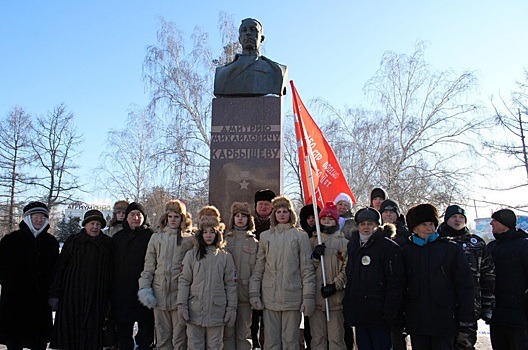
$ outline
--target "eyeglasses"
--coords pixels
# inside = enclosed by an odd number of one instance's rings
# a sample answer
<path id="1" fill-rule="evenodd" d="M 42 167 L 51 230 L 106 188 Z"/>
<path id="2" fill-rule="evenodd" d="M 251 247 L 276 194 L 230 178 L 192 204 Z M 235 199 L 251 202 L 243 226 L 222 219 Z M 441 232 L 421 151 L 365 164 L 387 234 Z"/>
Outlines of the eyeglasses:
<path id="1" fill-rule="evenodd" d="M 40 220 L 42 221 L 47 219 L 45 215 L 39 214 L 34 214 L 30 217 L 32 217 L 32 219 L 36 220 Z"/>

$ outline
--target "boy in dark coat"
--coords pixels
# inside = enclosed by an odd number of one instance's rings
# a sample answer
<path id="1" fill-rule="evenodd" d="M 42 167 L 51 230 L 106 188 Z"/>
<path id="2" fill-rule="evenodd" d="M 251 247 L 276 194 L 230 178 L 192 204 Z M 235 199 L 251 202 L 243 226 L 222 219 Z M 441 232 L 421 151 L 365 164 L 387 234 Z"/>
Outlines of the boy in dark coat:
<path id="1" fill-rule="evenodd" d="M 148 223 L 146 213 L 142 205 L 136 202 L 132 202 L 127 207 L 123 224 L 123 229 L 115 234 L 113 238 L 115 245 L 114 276 L 114 282 L 112 290 L 111 303 L 112 313 L 117 325 L 118 346 L 120 350 L 134 350 L 133 329 L 134 323 L 138 321 L 138 332 L 135 339 L 139 350 L 149 350 L 154 340 L 154 319 L 153 312 L 138 301 L 139 279 L 144 267 L 144 262 L 148 244 L 153 232 Z"/>
<path id="2" fill-rule="evenodd" d="M 52 324 L 52 311 L 48 301 L 48 291 L 59 252 L 59 243 L 48 231 L 49 227 L 48 218 L 48 209 L 44 203 L 38 202 L 31 202 L 23 208 L 23 219 L 19 225 L 19 229 L 5 236 L 0 242 L 0 283 L 2 287 L 0 301 L 0 343 L 6 344 L 9 349 L 21 349 L 25 347 L 36 350 L 45 350 L 51 336 Z"/>
<path id="3" fill-rule="evenodd" d="M 432 349 L 454 349 L 455 338 L 462 328 L 474 326 L 474 302 L 473 279 L 468 262 L 461 247 L 445 238 L 441 238 L 436 231 L 438 224 L 438 213 L 435 207 L 430 204 L 421 204 L 410 209 L 406 216 L 407 223 L 409 230 L 412 234 L 410 243 L 403 248 L 402 254 L 405 264 L 407 285 L 404 310 L 406 331 L 410 336 L 413 350 Z"/>
<path id="4" fill-rule="evenodd" d="M 364 208 L 355 213 L 355 220 L 360 231 L 354 233 L 348 244 L 347 284 L 345 289 L 344 308 L 345 323 L 349 326 L 356 326 L 356 341 L 359 350 L 371 350 L 391 349 L 391 341 L 390 328 L 399 325 L 404 284 L 404 273 L 400 247 L 389 238 L 396 228 L 391 223 L 380 227 L 381 217 L 379 212 L 373 208 Z"/>
<path id="5" fill-rule="evenodd" d="M 488 251 L 485 241 L 477 235 L 471 233 L 466 225 L 467 223 L 466 213 L 464 209 L 458 205 L 451 205 L 445 210 L 444 221 L 437 230 L 441 237 L 445 237 L 457 244 L 462 248 L 471 268 L 475 294 L 475 304 L 474 327 L 468 327 L 461 329 L 466 332 L 459 332 L 455 341 L 455 348 L 458 350 L 473 350 L 477 340 L 477 323 L 478 319 L 482 319 L 489 324 L 492 314 L 492 309 L 495 303 L 494 290 L 495 284 L 494 263 Z"/>

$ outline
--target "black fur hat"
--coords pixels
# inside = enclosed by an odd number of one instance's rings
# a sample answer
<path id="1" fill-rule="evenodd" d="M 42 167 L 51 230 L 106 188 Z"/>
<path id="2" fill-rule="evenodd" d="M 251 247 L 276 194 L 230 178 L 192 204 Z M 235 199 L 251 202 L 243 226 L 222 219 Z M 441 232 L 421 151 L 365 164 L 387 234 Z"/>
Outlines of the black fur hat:
<path id="1" fill-rule="evenodd" d="M 437 209 L 431 204 L 425 203 L 410 208 L 406 215 L 408 230 L 412 233 L 415 227 L 422 223 L 427 222 L 433 222 L 435 227 L 438 227 L 439 217 Z"/>

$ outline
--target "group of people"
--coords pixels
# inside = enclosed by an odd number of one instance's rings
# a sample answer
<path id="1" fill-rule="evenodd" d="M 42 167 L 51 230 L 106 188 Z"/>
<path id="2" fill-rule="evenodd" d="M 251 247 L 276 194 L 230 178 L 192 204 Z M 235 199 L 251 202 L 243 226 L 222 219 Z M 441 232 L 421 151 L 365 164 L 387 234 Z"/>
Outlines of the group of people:
<path id="1" fill-rule="evenodd" d="M 470 233 L 464 208 L 452 204 L 445 210 L 442 224 L 437 209 L 427 202 L 413 207 L 403 216 L 398 203 L 379 187 L 372 191 L 370 205 L 353 212 L 351 197 L 342 193 L 319 209 L 309 204 L 299 211 L 300 223 L 290 198 L 266 189 L 256 193 L 253 207 L 247 202 L 233 202 L 226 226 L 218 209 L 210 204 L 200 210 L 194 222 L 182 200 L 168 200 L 156 232 L 151 228 L 144 208 L 139 202 L 115 202 L 113 217 L 108 224 L 100 210 L 90 210 L 85 213 L 80 232 L 69 237 L 60 251 L 58 241 L 49 233 L 48 208 L 41 202 L 31 202 L 24 209 L 20 229 L 0 239 L 0 341 L 10 349 L 61 349 L 100 349 L 111 346 L 124 350 L 141 349 L 300 349 L 300 320 L 304 314 L 304 337 L 307 349 L 408 349 L 474 349 L 477 338 L 477 322 L 480 318 L 489 324 L 493 349 L 528 349 L 528 234 L 516 227 L 516 214 L 507 208 L 493 212 L 491 223 L 494 240 L 488 244 L 480 237 Z"/>

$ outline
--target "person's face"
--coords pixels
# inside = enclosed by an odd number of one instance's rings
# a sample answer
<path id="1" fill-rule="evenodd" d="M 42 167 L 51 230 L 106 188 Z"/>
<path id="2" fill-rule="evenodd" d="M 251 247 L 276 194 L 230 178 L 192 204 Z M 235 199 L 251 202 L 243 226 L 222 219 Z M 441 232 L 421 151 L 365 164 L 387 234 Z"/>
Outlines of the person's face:
<path id="1" fill-rule="evenodd" d="M 182 221 L 182 217 L 181 214 L 178 214 L 174 212 L 169 212 L 167 216 L 167 223 L 170 229 L 176 229 L 180 227 Z"/>
<path id="2" fill-rule="evenodd" d="M 414 227 L 414 233 L 418 235 L 419 237 L 423 239 L 427 239 L 431 234 L 435 233 L 436 229 L 435 224 L 432 222 L 424 222 Z"/>
<path id="3" fill-rule="evenodd" d="M 359 223 L 358 228 L 360 234 L 365 235 L 371 235 L 377 229 L 378 225 L 376 222 L 370 221 L 363 221 Z"/>
<path id="4" fill-rule="evenodd" d="M 321 225 L 331 227 L 336 225 L 336 222 L 334 218 L 327 216 L 320 219 L 320 221 Z"/>
<path id="5" fill-rule="evenodd" d="M 266 201 L 260 200 L 262 201 L 258 201 L 256 207 L 256 211 L 259 217 L 263 218 L 268 216 L 271 214 L 272 210 L 272 205 L 270 201 Z"/>
<path id="6" fill-rule="evenodd" d="M 234 217 L 234 222 L 235 226 L 239 227 L 243 227 L 247 226 L 248 222 L 248 217 L 245 215 L 241 213 L 237 213 Z"/>
<path id="7" fill-rule="evenodd" d="M 91 220 L 93 221 L 89 221 L 84 227 L 88 235 L 92 237 L 95 237 L 99 235 L 101 231 L 101 226 L 102 226 L 100 222 L 96 220 Z"/>
<path id="8" fill-rule="evenodd" d="M 503 224 L 496 220 L 492 218 L 490 224 L 492 227 L 492 234 L 500 234 L 505 232 L 509 230 L 509 228 Z"/>
<path id="9" fill-rule="evenodd" d="M 285 208 L 278 208 L 275 212 L 275 217 L 278 223 L 281 224 L 285 224 L 290 222 L 290 212 Z"/>
<path id="10" fill-rule="evenodd" d="M 350 208 L 349 204 L 345 201 L 339 201 L 336 205 L 338 212 L 339 216 L 343 216 Z"/>
<path id="11" fill-rule="evenodd" d="M 46 221 L 46 216 L 42 214 L 37 213 L 31 215 L 31 222 L 33 226 L 37 231 L 41 229 L 44 225 Z"/>
<path id="12" fill-rule="evenodd" d="M 204 242 L 208 245 L 214 244 L 213 243 L 216 237 L 216 233 L 213 227 L 206 227 L 203 232 L 203 236 Z"/>
<path id="13" fill-rule="evenodd" d="M 464 216 L 460 214 L 453 214 L 447 221 L 447 225 L 456 230 L 460 230 L 464 228 L 466 224 L 466 220 Z"/>
<path id="14" fill-rule="evenodd" d="M 125 217 L 125 211 L 123 210 L 119 210 L 115 211 L 115 213 L 117 221 L 123 221 Z"/>
<path id="15" fill-rule="evenodd" d="M 260 25 L 256 21 L 252 20 L 246 20 L 241 23 L 239 30 L 239 41 L 242 46 L 243 50 L 258 50 L 263 40 L 262 29 Z"/>
<path id="16" fill-rule="evenodd" d="M 392 224 L 396 223 L 397 218 L 397 214 L 394 211 L 390 210 L 385 210 L 381 215 L 383 224 L 384 223 L 392 223 Z"/>
<path id="17" fill-rule="evenodd" d="M 316 222 L 315 220 L 315 216 L 314 215 L 310 215 L 306 220 L 307 225 L 311 227 L 315 226 Z"/>
<path id="18" fill-rule="evenodd" d="M 143 214 L 138 210 L 132 210 L 128 215 L 126 219 L 130 228 L 133 230 L 138 227 L 142 225 L 144 218 Z"/>
<path id="19" fill-rule="evenodd" d="M 372 199 L 372 207 L 379 211 L 380 209 L 381 203 L 385 200 L 381 197 L 374 197 L 376 198 Z"/>

